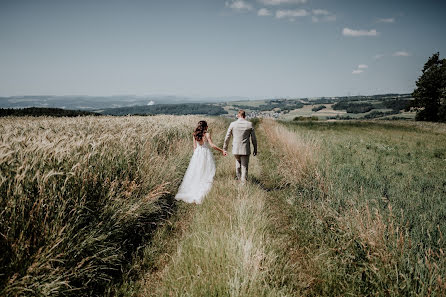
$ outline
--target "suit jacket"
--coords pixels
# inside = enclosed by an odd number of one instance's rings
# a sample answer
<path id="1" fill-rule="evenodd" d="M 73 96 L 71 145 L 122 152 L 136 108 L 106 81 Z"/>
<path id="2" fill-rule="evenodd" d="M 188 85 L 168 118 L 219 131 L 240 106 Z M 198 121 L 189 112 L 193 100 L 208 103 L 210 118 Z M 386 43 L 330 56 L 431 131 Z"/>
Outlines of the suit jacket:
<path id="1" fill-rule="evenodd" d="M 257 152 L 257 142 L 253 126 L 251 122 L 241 118 L 231 123 L 228 129 L 224 142 L 223 149 L 226 150 L 228 146 L 231 135 L 233 136 L 233 142 L 232 153 L 235 155 L 251 155 L 250 144 L 250 137 L 254 148 L 254 152 Z"/>

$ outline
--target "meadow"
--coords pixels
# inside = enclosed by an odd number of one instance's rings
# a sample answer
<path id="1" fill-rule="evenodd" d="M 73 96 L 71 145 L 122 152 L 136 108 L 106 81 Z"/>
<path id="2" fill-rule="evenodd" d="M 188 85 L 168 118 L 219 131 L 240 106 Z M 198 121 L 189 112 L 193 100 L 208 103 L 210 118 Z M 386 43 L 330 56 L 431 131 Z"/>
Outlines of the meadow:
<path id="1" fill-rule="evenodd" d="M 276 203 L 282 203 L 282 209 L 287 209 L 287 228 L 285 233 L 291 246 L 298 252 L 296 264 L 301 273 L 301 282 L 294 281 L 295 288 L 301 295 L 334 296 L 344 295 L 377 296 L 443 296 L 446 291 L 446 263 L 444 255 L 446 224 L 446 136 L 443 125 L 408 122 L 343 122 L 296 123 L 284 122 L 279 126 L 271 123 L 267 129 L 269 135 L 287 135 L 276 141 L 265 163 L 268 167 L 265 171 L 265 179 L 272 189 L 280 183 L 283 188 L 274 195 Z M 279 175 L 274 173 L 274 168 L 280 168 Z"/>
<path id="2" fill-rule="evenodd" d="M 215 154 L 217 170 L 212 189 L 202 205 L 191 205 L 172 200 L 192 154 L 191 133 L 200 116 L 110 117 L 87 117 L 81 118 L 1 118 L 0 249 L 0 295 L 11 296 L 383 296 L 444 296 L 446 292 L 446 263 L 444 255 L 446 224 L 446 125 L 403 121 L 358 121 L 310 122 L 254 120 L 259 143 L 259 155 L 250 159 L 250 181 L 242 188 L 234 178 L 234 161 L 232 156 L 224 157 Z M 215 143 L 221 146 L 229 121 L 219 117 L 207 118 Z"/>

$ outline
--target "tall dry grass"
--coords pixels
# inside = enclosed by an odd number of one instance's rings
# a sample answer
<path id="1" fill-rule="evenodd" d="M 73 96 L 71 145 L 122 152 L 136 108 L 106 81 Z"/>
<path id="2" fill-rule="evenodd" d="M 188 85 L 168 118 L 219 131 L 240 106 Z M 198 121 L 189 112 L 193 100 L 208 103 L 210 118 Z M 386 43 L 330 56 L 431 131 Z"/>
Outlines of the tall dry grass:
<path id="1" fill-rule="evenodd" d="M 298 133 L 289 130 L 285 127 L 272 120 L 264 120 L 261 126 L 262 132 L 266 136 L 265 143 L 276 153 L 274 157 L 278 160 L 277 167 L 275 171 L 280 180 L 276 185 L 283 186 L 293 184 L 297 184 L 320 177 L 316 167 L 316 162 L 320 149 L 320 142 L 315 138 L 308 134 Z"/>
<path id="2" fill-rule="evenodd" d="M 181 180 L 191 153 L 191 132 L 200 118 L 193 116 L 176 117 L 172 116 L 157 116 L 153 117 L 137 117 L 27 118 L 1 118 L 0 123 L 0 295 L 20 296 L 53 295 L 98 295 L 108 286 L 119 278 L 132 255 L 149 237 L 157 222 L 167 216 L 173 207 L 172 196 Z M 220 120 L 211 119 L 211 126 L 218 127 Z"/>

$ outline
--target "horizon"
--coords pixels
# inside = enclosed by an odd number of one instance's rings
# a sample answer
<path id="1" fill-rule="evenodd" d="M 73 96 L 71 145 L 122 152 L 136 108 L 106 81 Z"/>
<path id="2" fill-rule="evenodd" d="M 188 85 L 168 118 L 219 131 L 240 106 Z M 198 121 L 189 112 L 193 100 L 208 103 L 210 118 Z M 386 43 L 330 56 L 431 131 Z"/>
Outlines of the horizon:
<path id="1" fill-rule="evenodd" d="M 424 63 L 433 53 L 446 53 L 446 40 L 437 38 L 446 26 L 446 20 L 441 16 L 446 4 L 433 1 L 376 1 L 372 3 L 351 0 L 334 2 L 326 0 L 238 0 L 216 1 L 192 0 L 187 2 L 175 0 L 167 1 L 65 1 L 46 0 L 42 1 L 19 0 L 15 1 L 0 1 L 0 41 L 2 45 L 0 77 L 0 97 L 29 96 L 82 96 L 101 97 L 124 96 L 168 96 L 192 98 L 223 98 L 240 97 L 256 100 L 271 98 L 310 98 L 412 93 Z"/>
<path id="2" fill-rule="evenodd" d="M 325 98 L 329 99 L 329 98 L 352 97 L 371 97 L 375 96 L 396 95 L 412 95 L 412 92 L 406 93 L 395 93 L 391 92 L 389 93 L 379 93 L 367 95 L 361 94 L 354 95 L 332 96 L 311 96 L 307 97 L 287 96 L 258 97 L 258 98 L 253 97 L 235 96 L 206 96 L 196 97 L 186 96 L 167 94 L 145 94 L 141 95 L 133 94 L 124 94 L 102 95 L 68 94 L 61 95 L 45 94 L 30 94 L 20 95 L 4 96 L 0 96 L 0 98 L 32 97 L 81 97 L 106 98 L 117 97 L 140 98 L 149 99 L 157 97 L 172 97 L 182 99 L 228 99 L 232 98 L 233 100 L 240 99 L 240 101 L 273 100 L 287 99 L 288 100 L 316 99 Z"/>

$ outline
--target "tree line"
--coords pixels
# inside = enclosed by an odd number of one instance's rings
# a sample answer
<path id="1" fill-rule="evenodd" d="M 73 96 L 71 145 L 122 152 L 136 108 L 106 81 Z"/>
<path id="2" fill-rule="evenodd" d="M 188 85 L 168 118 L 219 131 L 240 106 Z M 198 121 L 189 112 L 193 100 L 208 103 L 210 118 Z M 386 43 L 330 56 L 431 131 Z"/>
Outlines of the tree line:
<path id="1" fill-rule="evenodd" d="M 136 106 L 117 108 L 106 109 L 101 113 L 108 115 L 115 115 L 119 116 L 126 115 L 155 115 L 159 114 L 178 115 L 191 115 L 200 114 L 212 116 L 220 115 L 228 113 L 224 108 L 218 105 L 211 104 L 191 103 L 186 104 L 160 104 L 144 106 Z"/>
<path id="2" fill-rule="evenodd" d="M 296 100 L 282 99 L 272 99 L 274 100 L 269 100 L 264 104 L 258 106 L 238 105 L 232 105 L 235 107 L 241 109 L 246 109 L 256 111 L 270 111 L 278 107 L 281 111 L 288 112 L 292 110 L 301 108 L 305 105 L 301 102 Z"/>
<path id="3" fill-rule="evenodd" d="M 95 116 L 99 116 L 100 114 L 94 112 L 77 110 L 69 110 L 57 108 L 50 108 L 32 107 L 27 108 L 17 108 L 19 109 L 11 108 L 0 108 L 0 117 L 11 116 L 31 116 L 35 117 L 42 116 L 65 117 L 90 116 L 91 115 Z"/>

